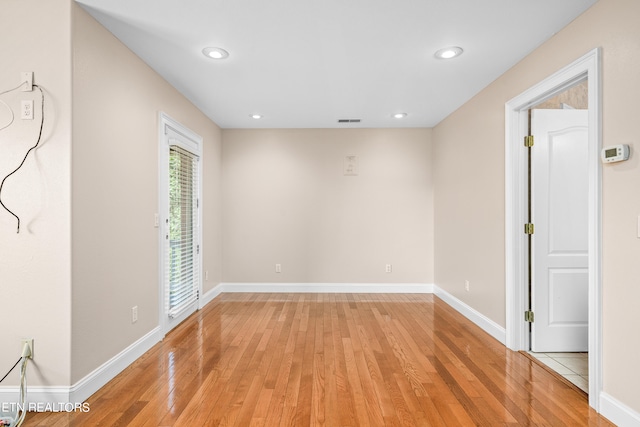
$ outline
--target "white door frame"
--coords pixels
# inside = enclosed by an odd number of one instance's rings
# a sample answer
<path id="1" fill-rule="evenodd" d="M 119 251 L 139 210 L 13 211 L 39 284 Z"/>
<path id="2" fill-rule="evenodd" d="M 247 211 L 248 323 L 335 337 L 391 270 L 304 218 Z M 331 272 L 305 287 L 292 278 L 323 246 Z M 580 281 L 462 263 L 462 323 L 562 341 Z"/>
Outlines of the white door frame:
<path id="1" fill-rule="evenodd" d="M 158 306 L 159 324 L 163 338 L 171 327 L 168 317 L 165 312 L 165 299 L 164 256 L 165 221 L 169 216 L 169 146 L 166 136 L 166 129 L 170 129 L 185 137 L 187 144 L 183 148 L 202 158 L 202 146 L 203 138 L 163 112 L 160 112 L 158 117 L 158 140 L 159 182 L 158 207 L 159 217 L 158 244 L 159 262 L 158 271 L 159 283 Z M 198 164 L 198 174 L 200 182 L 198 184 L 198 199 L 202 200 L 202 164 L 201 160 Z M 199 295 L 202 296 L 202 274 L 201 270 L 198 274 L 198 281 L 197 286 Z M 202 226 L 198 226 L 197 240 L 202 243 Z M 201 249 L 197 255 L 200 259 L 198 264 L 202 270 L 202 244 Z M 198 215 L 201 222 L 202 215 Z M 203 209 L 200 204 L 199 210 Z"/>
<path id="2" fill-rule="evenodd" d="M 528 325 L 523 318 L 528 296 L 526 289 L 527 267 L 527 253 L 526 236 L 523 231 L 527 213 L 527 184 L 526 151 L 522 140 L 528 132 L 528 110 L 537 104 L 556 95 L 584 78 L 588 78 L 588 96 L 589 116 L 588 120 L 589 170 L 589 220 L 588 237 L 589 261 L 589 405 L 599 412 L 602 386 L 602 293 L 601 266 L 602 243 L 601 230 L 601 180 L 602 166 L 600 161 L 601 137 L 601 101 L 600 50 L 598 47 L 505 104 L 505 211 L 506 323 L 506 346 L 513 350 L 528 350 L 529 340 Z"/>

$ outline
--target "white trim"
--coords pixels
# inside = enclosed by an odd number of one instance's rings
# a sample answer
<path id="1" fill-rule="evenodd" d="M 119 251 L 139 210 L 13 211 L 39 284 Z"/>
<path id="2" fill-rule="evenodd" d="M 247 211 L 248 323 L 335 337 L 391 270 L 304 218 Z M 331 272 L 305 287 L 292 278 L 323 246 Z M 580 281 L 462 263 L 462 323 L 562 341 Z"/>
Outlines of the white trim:
<path id="1" fill-rule="evenodd" d="M 528 328 L 522 321 L 526 297 L 524 287 L 516 285 L 526 283 L 527 267 L 527 247 L 522 227 L 525 222 L 527 208 L 525 198 L 520 196 L 526 193 L 527 172 L 524 152 L 513 141 L 519 139 L 527 133 L 527 118 L 522 114 L 513 114 L 509 103 L 505 106 L 506 124 L 505 147 L 505 236 L 505 254 L 506 338 L 505 345 L 512 350 L 528 350 Z"/>
<path id="2" fill-rule="evenodd" d="M 163 336 L 162 332 L 159 326 L 158 326 L 136 341 L 105 363 L 79 381 L 71 387 L 69 395 L 70 401 L 77 402 L 83 402 L 154 346 L 156 344 L 162 340 Z"/>
<path id="3" fill-rule="evenodd" d="M 183 125 L 164 112 L 159 113 L 160 134 L 164 136 L 164 129 L 167 127 L 180 134 L 188 140 L 187 143 L 178 143 L 181 147 L 201 157 L 202 153 L 202 148 L 203 138 L 199 135 Z M 164 138 L 162 136 L 162 142 L 164 142 Z"/>
<path id="4" fill-rule="evenodd" d="M 209 303 L 223 292 L 224 292 L 224 288 L 222 284 L 218 284 L 212 289 L 202 295 L 201 296 L 199 302 L 199 309 L 203 308 Z"/>
<path id="5" fill-rule="evenodd" d="M 506 332 L 505 328 L 495 322 L 452 295 L 437 286 L 434 286 L 434 294 L 487 333 L 504 345 L 506 338 Z"/>
<path id="6" fill-rule="evenodd" d="M 34 402 L 51 403 L 70 402 L 70 387 L 60 386 L 28 386 L 26 400 L 27 403 Z M 0 387 L 0 402 L 9 403 L 17 403 L 19 400 L 19 386 Z"/>
<path id="7" fill-rule="evenodd" d="M 640 414 L 603 391 L 600 395 L 600 404 L 601 414 L 615 424 L 621 427 L 640 427 Z"/>
<path id="8" fill-rule="evenodd" d="M 602 167 L 599 156 L 601 145 L 601 82 L 600 69 L 601 55 L 599 49 L 595 49 L 505 104 L 505 238 L 506 346 L 513 350 L 528 350 L 528 330 L 523 316 L 525 304 L 524 279 L 526 275 L 526 252 L 522 227 L 525 222 L 525 173 L 521 170 L 524 163 L 524 150 L 522 140 L 526 131 L 526 111 L 536 104 L 555 95 L 583 78 L 588 77 L 589 129 L 588 133 L 589 155 L 589 342 L 589 404 L 598 412 L 602 387 L 602 294 L 601 265 L 602 244 L 601 231 L 601 175 Z"/>
<path id="9" fill-rule="evenodd" d="M 75 384 L 69 387 L 61 386 L 28 386 L 26 402 L 31 402 L 47 404 L 72 403 L 83 403 L 93 394 L 110 381 L 160 341 L 162 336 L 160 327 L 156 327 L 148 333 L 126 348 Z M 19 386 L 0 388 L 0 402 L 18 402 L 19 396 Z"/>
<path id="10" fill-rule="evenodd" d="M 222 292 L 242 292 L 246 293 L 250 292 L 261 293 L 396 293 L 400 294 L 407 293 L 433 293 L 433 284 L 415 283 L 410 284 L 406 283 L 393 284 L 391 283 L 375 283 L 371 284 L 367 283 L 221 283 Z"/>

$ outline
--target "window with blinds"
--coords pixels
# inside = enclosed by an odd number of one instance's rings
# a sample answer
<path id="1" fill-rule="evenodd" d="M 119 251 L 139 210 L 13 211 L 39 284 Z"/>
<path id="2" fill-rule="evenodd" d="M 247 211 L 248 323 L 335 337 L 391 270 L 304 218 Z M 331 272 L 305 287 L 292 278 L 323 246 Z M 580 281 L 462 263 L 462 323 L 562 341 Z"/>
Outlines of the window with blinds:
<path id="1" fill-rule="evenodd" d="M 165 259 L 167 264 L 165 277 L 166 303 L 166 313 L 172 318 L 176 317 L 193 304 L 197 299 L 199 267 L 199 248 L 197 228 L 199 223 L 198 212 L 198 157 L 191 153 L 175 145 L 170 145 L 169 154 L 169 211 L 167 247 L 165 253 L 169 254 Z"/>

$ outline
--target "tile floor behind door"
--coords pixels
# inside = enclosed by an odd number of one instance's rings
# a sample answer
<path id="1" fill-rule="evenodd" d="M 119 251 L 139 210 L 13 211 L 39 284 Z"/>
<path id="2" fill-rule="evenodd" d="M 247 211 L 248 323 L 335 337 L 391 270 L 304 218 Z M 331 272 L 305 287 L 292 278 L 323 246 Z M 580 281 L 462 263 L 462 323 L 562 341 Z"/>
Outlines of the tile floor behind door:
<path id="1" fill-rule="evenodd" d="M 548 366 L 582 390 L 588 393 L 588 353 L 538 353 L 530 352 L 530 354 L 541 362 Z"/>

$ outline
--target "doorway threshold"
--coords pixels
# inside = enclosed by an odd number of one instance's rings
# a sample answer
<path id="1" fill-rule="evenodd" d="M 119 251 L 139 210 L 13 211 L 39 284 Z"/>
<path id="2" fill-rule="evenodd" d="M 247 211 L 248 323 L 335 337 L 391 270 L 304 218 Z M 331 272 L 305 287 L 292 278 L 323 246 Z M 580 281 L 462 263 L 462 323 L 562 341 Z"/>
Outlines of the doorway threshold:
<path id="1" fill-rule="evenodd" d="M 578 390 L 586 396 L 588 395 L 589 384 L 588 375 L 588 353 L 584 352 L 580 353 L 539 353 L 522 351 L 522 353 L 540 366 L 553 374 L 567 384 Z"/>

